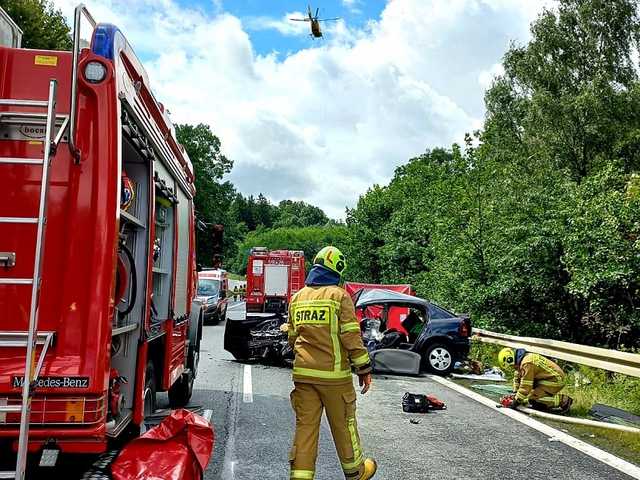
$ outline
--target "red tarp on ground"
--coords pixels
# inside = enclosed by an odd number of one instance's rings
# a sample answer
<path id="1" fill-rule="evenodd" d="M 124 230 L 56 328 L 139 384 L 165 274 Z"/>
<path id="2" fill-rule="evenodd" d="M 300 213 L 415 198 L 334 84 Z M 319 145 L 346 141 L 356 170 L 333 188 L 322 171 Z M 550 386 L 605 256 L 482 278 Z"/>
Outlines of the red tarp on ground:
<path id="1" fill-rule="evenodd" d="M 184 409 L 174 411 L 157 426 L 151 429 L 143 435 L 126 445 L 112 465 L 112 475 L 114 480 L 200 480 L 212 454 L 214 443 L 214 431 L 212 426 L 202 417 Z"/>
<path id="2" fill-rule="evenodd" d="M 389 285 L 373 284 L 350 282 L 345 282 L 344 287 L 348 294 L 355 300 L 355 296 L 360 290 L 381 289 L 385 289 L 409 295 L 414 295 L 410 284 Z M 389 311 L 387 324 L 386 328 L 389 329 L 393 328 L 407 334 L 401 323 L 408 313 L 409 308 L 393 307 Z M 369 318 L 376 318 L 380 319 L 382 315 L 382 308 L 375 306 L 371 306 L 364 309 L 364 317 Z M 363 319 L 362 310 L 357 310 L 356 312 L 359 321 Z"/>

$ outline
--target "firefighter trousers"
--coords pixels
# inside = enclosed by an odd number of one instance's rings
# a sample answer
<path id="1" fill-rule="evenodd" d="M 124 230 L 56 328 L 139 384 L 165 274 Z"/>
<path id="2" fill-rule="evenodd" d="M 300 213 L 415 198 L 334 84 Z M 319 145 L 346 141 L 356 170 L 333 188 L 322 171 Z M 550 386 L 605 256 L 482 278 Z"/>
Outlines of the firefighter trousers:
<path id="1" fill-rule="evenodd" d="M 294 389 L 291 393 L 291 403 L 296 415 L 296 428 L 295 435 L 289 458 L 291 469 L 290 479 L 310 480 L 314 478 L 318 447 L 318 443 L 322 412 L 325 410 L 345 478 L 349 480 L 357 480 L 364 472 L 364 459 L 360 443 L 356 419 L 356 394 L 352 384 L 336 385 L 319 385 L 296 382 Z"/>
<path id="2" fill-rule="evenodd" d="M 542 381 L 536 383 L 528 398 L 532 406 L 541 406 L 547 409 L 559 408 L 566 396 L 558 393 L 564 388 L 565 384 L 561 378 L 556 381 Z"/>

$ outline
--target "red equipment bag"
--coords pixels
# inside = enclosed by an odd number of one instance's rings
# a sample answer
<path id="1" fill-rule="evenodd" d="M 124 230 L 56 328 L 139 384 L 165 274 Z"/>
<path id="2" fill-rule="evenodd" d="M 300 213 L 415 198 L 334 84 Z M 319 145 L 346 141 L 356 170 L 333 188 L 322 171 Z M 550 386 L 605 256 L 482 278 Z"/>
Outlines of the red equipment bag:
<path id="1" fill-rule="evenodd" d="M 214 445 L 214 431 L 212 426 L 202 417 L 184 409 L 174 411 L 158 425 L 125 446 L 111 467 L 113 480 L 199 480 L 203 478 L 203 473 L 210 459 Z"/>

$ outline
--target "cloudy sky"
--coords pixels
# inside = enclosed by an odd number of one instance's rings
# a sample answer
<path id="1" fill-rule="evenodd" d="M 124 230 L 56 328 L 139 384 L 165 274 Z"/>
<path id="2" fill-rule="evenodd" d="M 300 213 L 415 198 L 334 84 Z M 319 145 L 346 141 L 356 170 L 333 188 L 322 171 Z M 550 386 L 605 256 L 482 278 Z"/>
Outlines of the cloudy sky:
<path id="1" fill-rule="evenodd" d="M 174 122 L 207 123 L 221 139 L 225 153 L 236 162 L 230 179 L 245 195 L 263 193 L 274 202 L 287 198 L 303 200 L 321 207 L 333 218 L 343 218 L 345 206 L 354 206 L 360 194 L 375 183 L 387 183 L 396 167 L 428 148 L 450 145 L 481 124 L 484 113 L 483 93 L 500 67 L 501 58 L 511 41 L 522 43 L 528 39 L 529 23 L 537 16 L 546 0 L 315 0 L 313 7 L 320 6 L 321 17 L 341 17 L 340 21 L 324 23 L 325 39 L 310 39 L 307 24 L 287 19 L 301 16 L 306 7 L 306 0 L 85 0 L 96 20 L 118 24 L 148 69 L 156 97 L 169 107 Z M 70 19 L 77 0 L 53 0 Z"/>

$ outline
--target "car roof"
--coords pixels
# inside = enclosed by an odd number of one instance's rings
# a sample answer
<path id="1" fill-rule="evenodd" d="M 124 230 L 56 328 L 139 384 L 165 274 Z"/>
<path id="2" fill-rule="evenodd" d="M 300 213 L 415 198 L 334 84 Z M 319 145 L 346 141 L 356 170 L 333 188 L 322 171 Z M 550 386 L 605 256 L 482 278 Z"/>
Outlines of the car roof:
<path id="1" fill-rule="evenodd" d="M 219 279 L 225 275 L 226 274 L 227 274 L 226 270 L 218 269 L 205 269 L 199 272 L 198 273 L 198 278 L 206 278 Z"/>
<path id="2" fill-rule="evenodd" d="M 371 289 L 362 291 L 359 295 L 356 302 L 356 308 L 364 308 L 368 306 L 390 304 L 388 305 L 400 306 L 428 308 L 429 302 L 421 298 L 385 289 Z"/>

